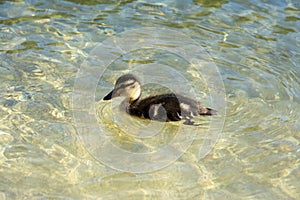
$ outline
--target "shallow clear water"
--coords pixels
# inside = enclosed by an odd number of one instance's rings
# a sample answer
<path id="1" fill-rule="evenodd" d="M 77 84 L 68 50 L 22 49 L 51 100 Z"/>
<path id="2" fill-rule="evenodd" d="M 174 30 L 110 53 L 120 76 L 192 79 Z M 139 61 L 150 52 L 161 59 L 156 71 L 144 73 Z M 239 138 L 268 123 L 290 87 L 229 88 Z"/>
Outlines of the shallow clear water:
<path id="1" fill-rule="evenodd" d="M 300 125 L 299 114 L 300 108 L 299 3 L 291 0 L 272 1 L 238 0 L 206 1 L 202 0 L 186 1 L 79 1 L 20 1 L 0 1 L 0 199 L 50 198 L 91 199 L 246 199 L 299 199 L 300 155 Z M 201 117 L 194 120 L 202 125 L 196 127 L 184 125 L 180 122 L 162 123 L 133 118 L 118 110 L 121 99 L 111 102 L 100 101 L 112 88 L 117 77 L 128 72 L 137 73 L 145 84 L 143 95 L 173 91 L 189 95 L 218 110 L 218 117 Z"/>

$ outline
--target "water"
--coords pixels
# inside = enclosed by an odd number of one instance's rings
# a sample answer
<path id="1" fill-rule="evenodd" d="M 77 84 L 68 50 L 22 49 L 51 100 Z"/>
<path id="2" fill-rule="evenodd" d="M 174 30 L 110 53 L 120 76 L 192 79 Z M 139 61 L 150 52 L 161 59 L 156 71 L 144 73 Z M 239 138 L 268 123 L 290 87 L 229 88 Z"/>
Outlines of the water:
<path id="1" fill-rule="evenodd" d="M 299 180 L 300 97 L 299 38 L 299 3 L 291 0 L 281 1 L 241 1 L 237 0 L 217 1 L 119 1 L 113 3 L 108 1 L 0 1 L 0 8 L 0 158 L 0 199 L 46 198 L 93 199 L 256 199 L 300 199 Z M 118 106 L 121 100 L 106 102 L 98 101 L 111 90 L 117 77 L 128 72 L 137 73 L 146 85 L 143 95 L 170 90 L 188 94 L 219 111 L 219 116 L 194 119 L 202 125 L 198 127 L 184 126 L 180 121 L 166 124 L 133 118 L 119 111 Z M 135 31 L 139 31 L 139 43 L 135 39 Z M 155 38 L 155 43 L 146 37 Z"/>

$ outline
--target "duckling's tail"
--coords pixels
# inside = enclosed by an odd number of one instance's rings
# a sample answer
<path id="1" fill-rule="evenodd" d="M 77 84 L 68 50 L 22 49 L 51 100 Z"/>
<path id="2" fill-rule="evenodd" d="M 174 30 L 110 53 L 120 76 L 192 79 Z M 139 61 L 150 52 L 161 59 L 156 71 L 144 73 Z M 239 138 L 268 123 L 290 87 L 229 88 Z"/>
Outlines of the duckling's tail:
<path id="1" fill-rule="evenodd" d="M 217 111 L 213 109 L 209 108 L 201 107 L 200 110 L 200 115 L 216 115 L 217 113 Z"/>

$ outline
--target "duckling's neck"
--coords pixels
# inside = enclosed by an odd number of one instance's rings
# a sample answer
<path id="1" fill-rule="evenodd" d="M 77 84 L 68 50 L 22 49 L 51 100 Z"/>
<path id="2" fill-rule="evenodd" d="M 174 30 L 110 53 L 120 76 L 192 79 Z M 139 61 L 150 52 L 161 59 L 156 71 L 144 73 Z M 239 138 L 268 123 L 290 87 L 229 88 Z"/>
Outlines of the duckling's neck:
<path id="1" fill-rule="evenodd" d="M 135 107 L 136 103 L 138 103 L 139 99 L 139 98 L 132 100 L 134 99 L 128 98 L 130 99 L 125 99 L 120 105 L 120 107 L 121 109 L 126 111 L 126 112 L 130 114 L 130 111 L 131 107 Z"/>
<path id="2" fill-rule="evenodd" d="M 132 96 L 129 100 L 129 104 L 133 104 L 137 102 L 140 98 L 140 94 L 139 96 L 132 98 Z"/>
<path id="3" fill-rule="evenodd" d="M 129 104 L 133 104 L 137 102 L 138 102 L 139 98 L 135 99 L 131 99 L 129 100 Z"/>
<path id="4" fill-rule="evenodd" d="M 134 92 L 132 96 L 130 96 L 129 102 L 130 104 L 135 102 L 139 100 L 140 97 L 142 92 L 141 93 L 141 89 L 139 85 L 137 89 L 135 92 Z"/>

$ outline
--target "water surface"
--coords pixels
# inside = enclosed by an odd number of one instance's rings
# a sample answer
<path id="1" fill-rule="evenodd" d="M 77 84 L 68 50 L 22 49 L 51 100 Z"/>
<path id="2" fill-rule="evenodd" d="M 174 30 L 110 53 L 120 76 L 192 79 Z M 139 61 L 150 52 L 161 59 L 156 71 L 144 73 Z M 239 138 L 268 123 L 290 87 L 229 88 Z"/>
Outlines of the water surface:
<path id="1" fill-rule="evenodd" d="M 206 1 L 202 0 L 186 1 L 48 1 L 0 1 L 0 181 L 0 199 L 46 198 L 95 199 L 266 199 L 300 199 L 299 181 L 300 97 L 299 38 L 299 2 L 288 0 L 272 1 L 238 0 Z M 94 99 L 95 105 L 91 111 L 104 134 L 114 146 L 133 153 L 154 152 L 170 143 L 179 131 L 196 133 L 189 146 L 180 157 L 162 169 L 146 173 L 137 173 L 115 169 L 102 163 L 89 149 L 80 136 L 72 102 L 79 69 L 87 63 L 97 70 L 97 59 L 91 56 L 99 44 L 127 31 L 146 28 L 171 29 L 192 38 L 204 52 L 202 67 L 211 62 L 217 66 L 224 84 L 226 108 L 219 108 L 221 115 L 215 118 L 204 118 L 196 119 L 203 125 L 199 127 L 185 127 L 179 121 L 168 124 L 151 123 L 118 113 L 117 102 L 112 104 L 98 101 L 112 89 L 114 82 L 119 75 L 133 71 L 140 74 L 147 85 L 144 95 L 173 89 L 193 96 L 209 106 L 219 101 L 210 97 L 223 90 L 217 87 L 214 92 L 206 82 L 211 70 L 195 70 L 187 60 L 162 48 L 132 51 L 123 55 L 115 54 L 118 58 L 107 67 L 98 82 L 89 79 L 86 85 L 95 85 L 95 93 L 88 98 Z M 225 120 L 224 126 L 216 125 L 222 132 L 217 138 L 209 132 L 216 119 Z M 167 70 L 148 70 L 156 76 L 147 76 L 147 68 L 156 65 L 169 66 L 171 72 L 166 77 Z M 155 136 L 140 129 L 141 125 L 163 130 Z M 211 139 L 213 148 L 206 154 L 199 155 L 199 150 Z M 179 42 L 177 48 L 162 43 L 161 47 L 179 49 L 185 46 Z M 102 156 L 110 159 L 110 151 Z M 125 124 L 120 129 L 115 122 Z M 137 138 L 141 132 L 145 138 Z"/>

